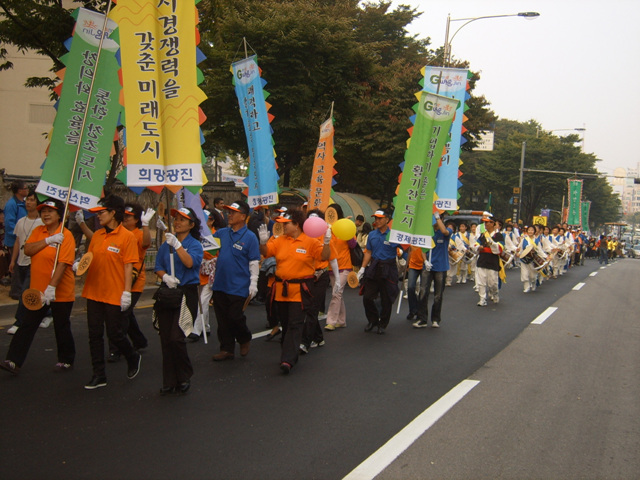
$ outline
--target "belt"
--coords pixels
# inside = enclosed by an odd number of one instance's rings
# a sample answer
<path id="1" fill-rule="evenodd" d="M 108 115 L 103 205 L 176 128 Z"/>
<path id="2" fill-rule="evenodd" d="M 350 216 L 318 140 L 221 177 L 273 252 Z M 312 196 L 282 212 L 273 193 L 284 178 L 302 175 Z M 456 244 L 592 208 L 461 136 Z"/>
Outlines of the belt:
<path id="1" fill-rule="evenodd" d="M 281 282 L 283 285 L 282 294 L 283 298 L 288 296 L 288 283 L 297 284 L 303 284 L 302 288 L 309 289 L 305 286 L 307 281 L 314 278 L 314 276 L 305 277 L 301 278 L 284 280 L 276 276 L 275 279 L 276 282 Z"/>

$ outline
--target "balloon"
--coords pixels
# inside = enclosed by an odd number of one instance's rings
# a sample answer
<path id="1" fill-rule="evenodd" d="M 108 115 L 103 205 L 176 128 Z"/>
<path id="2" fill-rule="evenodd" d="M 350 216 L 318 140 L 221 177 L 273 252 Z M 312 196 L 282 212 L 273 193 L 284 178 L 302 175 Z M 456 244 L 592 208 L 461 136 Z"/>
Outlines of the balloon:
<path id="1" fill-rule="evenodd" d="M 333 223 L 332 227 L 332 231 L 335 236 L 342 240 L 347 241 L 352 239 L 356 234 L 357 229 L 355 223 L 349 219 L 343 218 Z"/>
<path id="2" fill-rule="evenodd" d="M 306 235 L 313 238 L 317 238 L 323 236 L 327 229 L 327 224 L 322 218 L 318 217 L 310 217 L 305 220 L 303 227 L 303 230 Z"/>

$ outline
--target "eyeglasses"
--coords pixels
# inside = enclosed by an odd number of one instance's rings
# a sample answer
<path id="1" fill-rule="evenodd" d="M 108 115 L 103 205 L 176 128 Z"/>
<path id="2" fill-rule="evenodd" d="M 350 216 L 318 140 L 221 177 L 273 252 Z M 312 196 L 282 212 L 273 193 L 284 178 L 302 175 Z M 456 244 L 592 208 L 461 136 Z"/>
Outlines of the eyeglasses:
<path id="1" fill-rule="evenodd" d="M 106 209 L 102 210 L 99 211 L 95 214 L 99 216 L 105 213 L 107 213 L 110 211 Z"/>

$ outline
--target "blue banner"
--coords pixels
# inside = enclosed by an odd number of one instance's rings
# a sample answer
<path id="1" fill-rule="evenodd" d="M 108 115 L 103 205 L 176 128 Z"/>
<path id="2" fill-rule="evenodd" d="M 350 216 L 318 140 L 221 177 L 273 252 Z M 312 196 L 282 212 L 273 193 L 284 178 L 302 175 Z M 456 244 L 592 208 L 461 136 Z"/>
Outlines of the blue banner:
<path id="1" fill-rule="evenodd" d="M 250 159 L 249 174 L 245 181 L 248 185 L 248 203 L 250 207 L 256 207 L 262 205 L 272 205 L 278 203 L 278 175 L 276 169 L 275 152 L 273 146 L 272 133 L 263 85 L 267 83 L 261 78 L 256 56 L 255 55 L 232 64 L 232 69 L 235 91 L 237 96 L 244 125 Z"/>

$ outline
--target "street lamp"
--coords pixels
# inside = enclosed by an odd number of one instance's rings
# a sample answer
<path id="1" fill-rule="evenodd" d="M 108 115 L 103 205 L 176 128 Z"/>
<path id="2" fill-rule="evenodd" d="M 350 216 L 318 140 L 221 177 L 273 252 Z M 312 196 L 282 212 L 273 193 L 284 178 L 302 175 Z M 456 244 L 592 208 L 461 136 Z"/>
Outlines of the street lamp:
<path id="1" fill-rule="evenodd" d="M 443 58 L 443 62 L 445 67 L 449 66 L 451 58 L 451 43 L 459 31 L 467 25 L 472 22 L 483 19 L 510 17 L 522 17 L 531 20 L 536 18 L 541 15 L 537 12 L 521 12 L 516 14 L 494 15 L 467 18 L 451 19 L 450 14 L 447 17 Z M 460 26 L 453 34 L 449 39 L 450 26 L 451 22 L 459 22 L 464 21 L 465 23 Z"/>
<path id="2" fill-rule="evenodd" d="M 586 127 L 579 127 L 575 128 L 569 128 L 555 129 L 547 131 L 546 133 L 551 133 L 559 131 L 575 131 L 580 132 L 582 133 L 581 146 L 581 150 L 584 154 L 584 149 L 585 137 Z M 536 134 L 536 138 L 539 138 L 539 134 L 542 130 L 544 132 L 546 131 L 539 129 L 541 128 L 537 128 Z"/>

